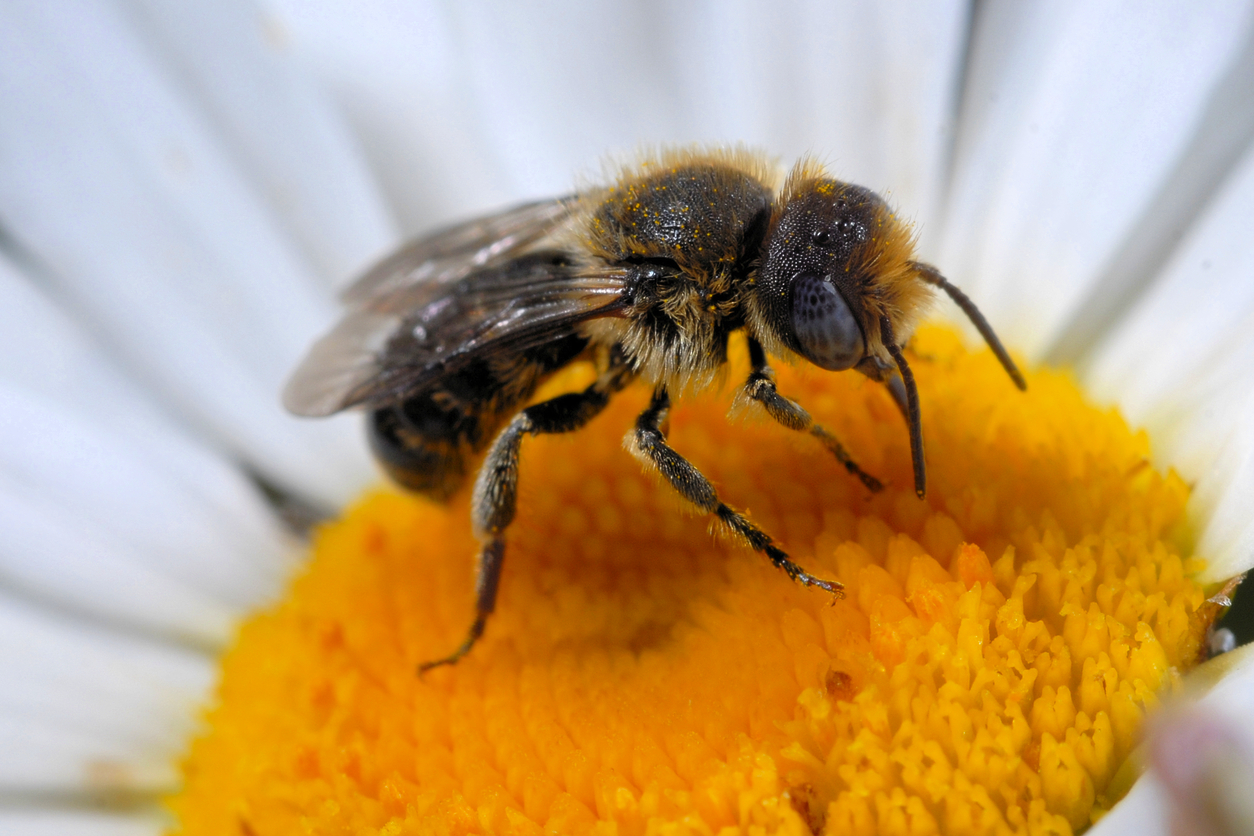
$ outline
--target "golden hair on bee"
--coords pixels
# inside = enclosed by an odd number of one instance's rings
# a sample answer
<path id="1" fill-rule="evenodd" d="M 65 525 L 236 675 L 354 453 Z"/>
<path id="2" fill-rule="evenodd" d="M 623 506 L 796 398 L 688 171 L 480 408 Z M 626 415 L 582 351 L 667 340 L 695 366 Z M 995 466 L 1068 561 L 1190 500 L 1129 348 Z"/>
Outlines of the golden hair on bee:
<path id="1" fill-rule="evenodd" d="M 619 166 L 613 184 L 594 194 L 586 225 L 585 248 L 602 263 L 640 267 L 636 274 L 649 280 L 634 282 L 630 307 L 619 320 L 589 323 L 589 331 L 595 338 L 622 344 L 633 358 L 636 371 L 649 382 L 664 382 L 676 393 L 701 388 L 717 380 L 725 365 L 727 333 L 739 326 L 749 270 L 769 218 L 771 198 L 779 178 L 777 170 L 763 154 L 739 146 L 733 147 L 663 149 L 643 154 L 634 164 Z"/>
<path id="2" fill-rule="evenodd" d="M 370 409 L 370 441 L 378 459 L 401 485 L 440 500 L 456 492 L 478 456 L 487 452 L 473 488 L 472 525 L 482 541 L 475 619 L 461 647 L 421 668 L 455 662 L 472 648 L 494 607 L 508 529 L 515 515 L 521 444 L 524 436 L 573 432 L 597 415 L 614 395 L 636 378 L 652 386 L 652 399 L 626 438 L 628 450 L 694 506 L 799 582 L 840 595 L 841 583 L 810 576 L 749 519 L 726 503 L 699 470 L 666 442 L 666 424 L 673 394 L 708 385 L 726 372 L 728 339 L 736 331 L 746 331 L 751 371 L 740 394 L 785 428 L 809 434 L 871 492 L 884 487 L 799 405 L 776 390 L 768 355 L 804 360 L 829 371 L 855 370 L 886 384 L 907 418 L 916 493 L 922 498 L 926 487 L 921 414 L 914 382 L 903 348 L 936 288 L 944 289 L 972 319 L 1021 389 L 1024 381 L 976 307 L 933 267 L 914 260 L 914 234 L 877 193 L 833 179 L 809 159 L 797 164 L 777 195 L 778 172 L 765 155 L 739 147 L 657 149 L 616 170 L 608 184 L 589 187 L 575 195 L 527 204 L 452 227 L 417 241 L 380 263 L 343 296 L 350 308 L 340 325 L 315 345 L 284 391 L 284 404 L 296 414 L 323 415 L 359 405 Z M 593 359 L 599 375 L 587 389 L 528 405 L 542 380 L 579 358 Z"/>
<path id="3" fill-rule="evenodd" d="M 600 173 L 594 179 L 581 182 L 580 194 L 620 188 L 646 178 L 677 172 L 692 166 L 711 166 L 740 172 L 767 186 L 774 194 L 780 188 L 784 175 L 780 161 L 759 149 L 737 143 L 726 145 L 644 146 L 629 154 L 609 156 L 603 160 Z"/>

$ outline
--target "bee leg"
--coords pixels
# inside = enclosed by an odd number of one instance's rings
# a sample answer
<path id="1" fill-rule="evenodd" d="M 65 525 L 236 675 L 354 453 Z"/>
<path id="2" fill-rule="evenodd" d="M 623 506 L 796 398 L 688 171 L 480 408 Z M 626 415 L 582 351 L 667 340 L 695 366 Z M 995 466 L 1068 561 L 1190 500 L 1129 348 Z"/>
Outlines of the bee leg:
<path id="1" fill-rule="evenodd" d="M 772 418 L 787 428 L 808 433 L 820 441 L 850 473 L 859 479 L 865 487 L 874 492 L 882 491 L 883 485 L 880 480 L 862 470 L 834 436 L 824 427 L 815 423 L 807 411 L 795 402 L 778 393 L 771 368 L 761 345 L 757 340 L 749 338 L 749 347 L 752 371 L 743 388 L 744 396 L 761 404 Z"/>
<path id="2" fill-rule="evenodd" d="M 808 586 L 815 586 L 842 597 L 843 584 L 814 577 L 803 570 L 775 545 L 770 537 L 746 518 L 721 501 L 715 488 L 704 475 L 666 443 L 662 428 L 670 407 L 670 398 L 664 386 L 659 386 L 654 393 L 649 407 L 638 417 L 634 431 L 628 437 L 628 448 L 644 463 L 652 466 L 687 500 L 705 512 L 714 515 L 754 549 L 766 555 L 775 566 L 782 569 L 794 580 Z"/>
<path id="3" fill-rule="evenodd" d="M 484 544 L 478 559 L 476 591 L 476 617 L 462 644 L 449 656 L 420 664 L 418 670 L 420 675 L 435 667 L 455 663 L 467 654 L 483 633 L 487 619 L 494 609 L 505 547 L 503 539 L 494 537 Z"/>
<path id="4" fill-rule="evenodd" d="M 617 356 L 609 368 L 590 386 L 582 392 L 565 394 L 523 409 L 495 439 L 477 476 L 472 502 L 472 515 L 475 532 L 486 540 L 478 560 L 475 619 L 463 643 L 449 656 L 419 665 L 420 674 L 437 666 L 455 663 L 467 654 L 482 634 L 488 618 L 494 609 L 505 546 L 502 535 L 514 518 L 516 507 L 519 452 L 524 435 L 558 434 L 578 430 L 604 409 L 611 396 L 628 384 L 634 375 Z"/>

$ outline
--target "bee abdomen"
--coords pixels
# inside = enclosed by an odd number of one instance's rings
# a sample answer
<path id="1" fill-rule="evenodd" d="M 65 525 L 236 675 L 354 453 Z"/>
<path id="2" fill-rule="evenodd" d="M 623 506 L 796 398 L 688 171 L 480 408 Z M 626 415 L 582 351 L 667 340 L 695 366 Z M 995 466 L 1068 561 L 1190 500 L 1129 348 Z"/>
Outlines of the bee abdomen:
<path id="1" fill-rule="evenodd" d="M 425 390 L 414 393 L 402 401 L 375 410 L 370 417 L 368 431 L 372 451 L 391 478 L 404 487 L 442 501 L 460 489 L 477 460 L 506 421 L 531 397 L 540 382 L 581 354 L 588 341 L 579 335 L 569 335 L 513 355 L 479 358 Z"/>
<path id="2" fill-rule="evenodd" d="M 467 474 L 467 460 L 482 444 L 483 426 L 478 415 L 467 412 L 459 406 L 441 407 L 436 401 L 435 392 L 425 392 L 398 404 L 377 410 L 370 416 L 368 434 L 373 453 L 392 479 L 408 489 L 441 501 L 459 489 Z"/>

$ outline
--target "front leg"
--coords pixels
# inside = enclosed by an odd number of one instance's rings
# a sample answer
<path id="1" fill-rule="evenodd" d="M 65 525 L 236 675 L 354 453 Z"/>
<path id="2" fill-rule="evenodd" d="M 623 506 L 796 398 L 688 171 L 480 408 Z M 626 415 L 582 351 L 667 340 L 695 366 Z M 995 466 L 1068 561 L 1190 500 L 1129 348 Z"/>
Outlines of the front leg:
<path id="1" fill-rule="evenodd" d="M 807 573 L 791 560 L 787 554 L 776 546 L 770 537 L 746 518 L 721 501 L 715 488 L 701 472 L 666 443 L 662 427 L 670 407 L 670 399 L 665 387 L 660 385 L 655 391 L 649 407 L 639 416 L 634 430 L 627 438 L 628 449 L 644 463 L 653 467 L 687 500 L 706 513 L 714 515 L 752 548 L 766 555 L 776 567 L 783 569 L 792 579 L 808 586 L 816 586 L 843 598 L 843 586 L 840 582 L 822 580 Z"/>
<path id="2" fill-rule="evenodd" d="M 746 397 L 761 404 L 772 418 L 782 425 L 790 429 L 809 433 L 820 441 L 850 473 L 858 478 L 870 491 L 877 492 L 884 486 L 880 480 L 862 470 L 833 435 L 824 427 L 815 423 L 809 413 L 796 403 L 778 393 L 773 376 L 773 372 L 767 361 L 766 355 L 760 343 L 751 337 L 748 341 L 752 371 L 743 388 Z"/>

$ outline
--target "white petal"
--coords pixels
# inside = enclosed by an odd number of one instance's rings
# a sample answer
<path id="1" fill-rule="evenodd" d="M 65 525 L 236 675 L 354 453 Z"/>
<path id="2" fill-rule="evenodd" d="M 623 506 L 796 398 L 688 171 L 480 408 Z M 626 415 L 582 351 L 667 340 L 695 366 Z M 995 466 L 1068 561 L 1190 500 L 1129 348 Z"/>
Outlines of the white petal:
<path id="1" fill-rule="evenodd" d="M 0 474 L 0 528 L 6 533 L 0 549 L 0 578 L 5 586 L 46 602 L 100 617 L 110 622 L 206 646 L 220 645 L 226 640 L 237 611 L 211 599 L 198 590 L 145 563 L 145 555 L 121 541 L 109 531 L 56 503 L 28 496 L 25 484 Z"/>
<path id="2" fill-rule="evenodd" d="M 1192 694 L 1208 712 L 1218 712 L 1249 732 L 1254 739 L 1254 645 L 1246 645 L 1230 653 L 1219 656 L 1201 665 L 1190 674 L 1189 682 L 1193 687 Z M 1140 778 L 1125 798 L 1119 802 L 1109 814 L 1087 832 L 1089 836 L 1122 836 L 1127 833 L 1142 836 L 1168 836 L 1168 808 L 1164 788 L 1151 772 Z"/>
<path id="3" fill-rule="evenodd" d="M 146 41 L 160 46 L 160 60 L 173 66 L 187 80 L 182 92 L 214 120 L 226 144 L 241 160 L 244 170 L 328 283 L 343 283 L 398 242 L 392 222 L 354 141 L 329 109 L 321 93 L 294 65 L 281 34 L 268 27 L 260 11 L 246 0 L 218 0 L 212 3 L 169 4 L 152 0 L 124 0 Z"/>
<path id="4" fill-rule="evenodd" d="M 1056 3 L 989 3 L 977 29 L 964 103 L 940 264 L 953 280 L 968 290 L 1009 343 L 1036 357 L 1041 354 L 1072 317 L 1156 190 L 1169 176 L 1189 143 L 1211 93 L 1242 48 L 1251 18 L 1250 2 L 1199 5 L 1183 0 L 1150 4 Z"/>
<path id="5" fill-rule="evenodd" d="M 1087 836 L 1126 836 L 1131 833 L 1140 836 L 1169 836 L 1168 817 L 1169 809 L 1165 795 L 1166 790 L 1151 773 L 1142 776 L 1128 793 L 1110 812 L 1086 832 Z"/>
<path id="6" fill-rule="evenodd" d="M 6 394 L 0 409 L 8 435 L 0 454 L 0 471 L 77 517 L 86 517 L 167 566 L 175 564 L 175 574 L 216 593 L 237 606 L 254 605 L 273 593 L 290 568 L 290 545 L 258 491 L 227 462 L 182 431 L 149 403 L 147 397 L 110 363 L 103 351 L 29 284 L 5 257 L 0 256 L 0 389 Z M 200 571 L 177 565 L 200 563 Z"/>
<path id="7" fill-rule="evenodd" d="M 1240 162 L 1243 153 L 1254 139 L 1254 37 L 1250 38 L 1210 95 L 1194 134 L 1175 168 L 1147 202 L 1133 229 L 1112 255 L 1048 353 L 1050 363 L 1070 365 L 1083 361 L 1099 341 L 1148 288 L 1148 281 L 1162 270 L 1182 238 Z"/>
<path id="8" fill-rule="evenodd" d="M 270 598 L 285 581 L 287 565 L 275 554 L 261 551 L 217 530 L 215 516 L 135 451 L 135 443 L 87 423 L 32 395 L 0 385 L 0 412 L 6 423 L 6 443 L 0 451 L 0 493 L 11 497 L 12 506 L 0 510 L 14 528 L 6 528 L 6 542 L 0 548 L 12 572 L 49 571 L 55 562 L 65 566 L 54 574 L 79 587 L 85 570 L 103 580 L 110 577 L 103 564 L 72 571 L 68 567 L 95 560 L 95 549 L 128 559 L 194 593 L 194 598 L 219 601 L 212 612 L 257 604 Z M 122 577 L 106 587 L 86 586 L 89 597 L 105 600 L 116 587 L 134 618 L 155 607 L 176 616 L 181 610 L 164 596 L 153 596 L 147 606 L 135 606 L 136 589 Z M 35 560 L 38 565 L 24 566 L 23 559 Z"/>
<path id="9" fill-rule="evenodd" d="M 567 2 L 538 7 L 480 3 L 305 3 L 269 0 L 298 52 L 307 53 L 355 122 L 407 228 L 417 229 L 524 195 L 556 194 L 571 188 L 573 173 L 597 173 L 604 153 L 625 153 L 641 143 L 711 141 L 756 143 L 787 161 L 810 150 L 829 158 L 837 175 L 893 190 L 893 198 L 909 214 L 927 212 L 940 184 L 956 80 L 961 70 L 966 5 L 952 0 L 898 7 L 868 2 L 795 4 L 727 3 L 714 7 Z"/>
<path id="10" fill-rule="evenodd" d="M 403 229 L 411 233 L 517 199 L 519 194 L 490 150 L 491 144 L 480 124 L 464 69 L 456 60 L 457 38 L 445 4 L 421 0 L 384 0 L 368 3 L 310 3 L 263 0 L 294 53 L 310 65 L 328 87 L 357 133 Z"/>
<path id="11" fill-rule="evenodd" d="M 1149 428 L 1157 457 L 1196 483 L 1192 511 L 1203 528 L 1198 550 L 1209 562 L 1206 578 L 1220 579 L 1254 567 L 1254 429 L 1254 256 L 1254 145 L 1142 300 L 1095 352 L 1085 383 L 1096 396 L 1117 401 L 1132 424 Z"/>
<path id="12" fill-rule="evenodd" d="M 127 362 L 189 416 L 276 481 L 327 501 L 340 501 L 373 477 L 353 421 L 301 424 L 282 413 L 276 396 L 282 381 L 315 333 L 333 318 L 333 308 L 259 196 L 237 168 L 206 115 L 191 108 L 124 19 L 99 6 L 48 4 L 5 4 L 0 9 L 0 216 L 9 232 L 43 265 L 59 296 L 100 326 Z"/>
<path id="13" fill-rule="evenodd" d="M 175 780 L 175 763 L 195 725 L 195 709 L 205 701 L 214 674 L 212 661 L 202 655 L 94 628 L 89 623 L 60 618 L 0 593 L 0 791 L 10 796 L 22 793 L 66 793 L 149 792 L 171 789 Z"/>
<path id="14" fill-rule="evenodd" d="M 672 18 L 662 29 L 671 77 L 657 78 L 653 96 L 678 85 L 680 117 L 685 139 L 741 140 L 760 145 L 788 162 L 810 151 L 829 161 L 834 175 L 883 191 L 909 215 L 934 216 L 950 141 L 955 94 L 965 45 L 967 6 L 952 1 L 907 5 L 866 2 L 773 4 L 742 2 L 703 8 L 683 5 L 666 7 Z M 657 39 L 656 26 L 643 13 L 640 50 Z"/>
<path id="15" fill-rule="evenodd" d="M 78 812 L 59 810 L 0 810 L 0 836 L 156 836 L 167 831 L 168 824 L 159 814 L 117 814 L 98 812 Z"/>

